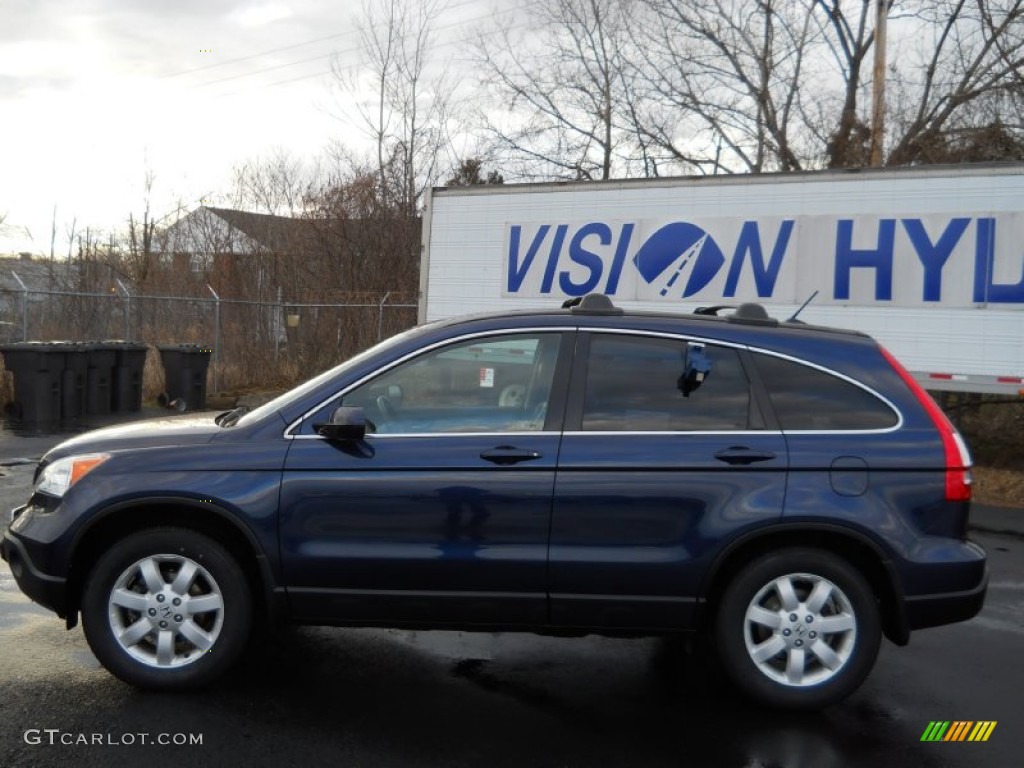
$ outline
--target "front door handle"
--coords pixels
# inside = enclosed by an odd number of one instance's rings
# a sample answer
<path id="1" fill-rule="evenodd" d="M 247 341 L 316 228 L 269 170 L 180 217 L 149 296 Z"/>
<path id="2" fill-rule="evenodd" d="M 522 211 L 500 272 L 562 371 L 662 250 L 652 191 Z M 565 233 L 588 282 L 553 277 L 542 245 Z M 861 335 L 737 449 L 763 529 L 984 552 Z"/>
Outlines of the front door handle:
<path id="1" fill-rule="evenodd" d="M 509 465 L 540 458 L 542 454 L 536 451 L 525 449 L 520 449 L 513 446 L 496 446 L 498 447 L 481 452 L 480 457 L 485 460 L 500 465 Z"/>
<path id="2" fill-rule="evenodd" d="M 776 453 L 765 451 L 758 451 L 742 446 L 733 446 L 719 451 L 714 454 L 715 459 L 731 465 L 740 465 L 744 466 L 763 461 L 767 461 L 776 458 Z"/>

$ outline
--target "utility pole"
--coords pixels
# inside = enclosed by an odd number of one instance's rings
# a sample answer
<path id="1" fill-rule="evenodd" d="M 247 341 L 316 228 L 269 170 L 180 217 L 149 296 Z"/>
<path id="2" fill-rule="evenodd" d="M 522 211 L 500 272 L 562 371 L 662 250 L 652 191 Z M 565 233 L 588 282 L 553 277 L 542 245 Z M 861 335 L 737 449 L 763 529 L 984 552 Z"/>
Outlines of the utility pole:
<path id="1" fill-rule="evenodd" d="M 884 101 L 886 58 L 886 29 L 889 0 L 876 0 L 876 19 L 874 35 L 874 57 L 872 87 L 872 114 L 869 164 L 873 167 L 882 166 L 882 149 L 884 129 Z"/>

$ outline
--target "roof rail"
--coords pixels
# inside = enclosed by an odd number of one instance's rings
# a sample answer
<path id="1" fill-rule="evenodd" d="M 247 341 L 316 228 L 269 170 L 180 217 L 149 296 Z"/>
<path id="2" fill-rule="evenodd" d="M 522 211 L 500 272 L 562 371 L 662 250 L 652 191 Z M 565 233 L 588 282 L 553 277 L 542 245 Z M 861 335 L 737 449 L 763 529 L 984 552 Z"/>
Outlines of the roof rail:
<path id="1" fill-rule="evenodd" d="M 726 309 L 737 309 L 737 305 L 715 305 L 711 306 L 705 306 L 697 307 L 692 314 L 710 316 L 718 316 L 719 312 Z"/>
<path id="2" fill-rule="evenodd" d="M 570 309 L 573 314 L 604 315 L 622 315 L 624 310 L 615 306 L 607 295 L 593 293 L 565 301 L 561 307 Z"/>

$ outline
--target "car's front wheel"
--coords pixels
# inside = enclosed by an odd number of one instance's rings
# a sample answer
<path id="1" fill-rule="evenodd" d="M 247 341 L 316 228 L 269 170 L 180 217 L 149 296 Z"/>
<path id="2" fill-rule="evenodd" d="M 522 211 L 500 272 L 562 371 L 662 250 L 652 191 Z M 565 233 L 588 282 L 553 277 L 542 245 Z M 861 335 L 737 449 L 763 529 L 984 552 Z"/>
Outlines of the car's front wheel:
<path id="1" fill-rule="evenodd" d="M 121 539 L 99 557 L 86 581 L 81 606 L 84 633 L 95 656 L 111 673 L 129 684 L 148 689 L 175 690 L 207 685 L 229 668 L 244 648 L 251 622 L 252 604 L 249 586 L 236 560 L 224 547 L 205 535 L 187 529 L 165 528 L 142 531 Z"/>
<path id="2" fill-rule="evenodd" d="M 864 681 L 873 666 L 882 639 L 878 604 L 868 583 L 852 565 L 830 553 L 815 549 L 791 548 L 764 555 L 739 572 L 725 590 L 717 612 L 716 639 L 727 675 L 749 696 L 773 706 L 793 708 L 814 708 L 832 704 L 848 696 Z"/>

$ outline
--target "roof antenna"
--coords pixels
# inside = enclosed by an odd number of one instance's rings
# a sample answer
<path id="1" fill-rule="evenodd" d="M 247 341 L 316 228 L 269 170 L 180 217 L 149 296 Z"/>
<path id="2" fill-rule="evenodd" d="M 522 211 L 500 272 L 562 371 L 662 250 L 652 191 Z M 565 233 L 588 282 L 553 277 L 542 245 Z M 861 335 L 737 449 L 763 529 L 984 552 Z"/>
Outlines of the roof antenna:
<path id="1" fill-rule="evenodd" d="M 807 300 L 795 311 L 793 315 L 786 320 L 786 322 L 797 322 L 801 323 L 804 321 L 797 320 L 798 316 L 814 299 L 818 295 L 819 291 L 815 290 Z"/>

